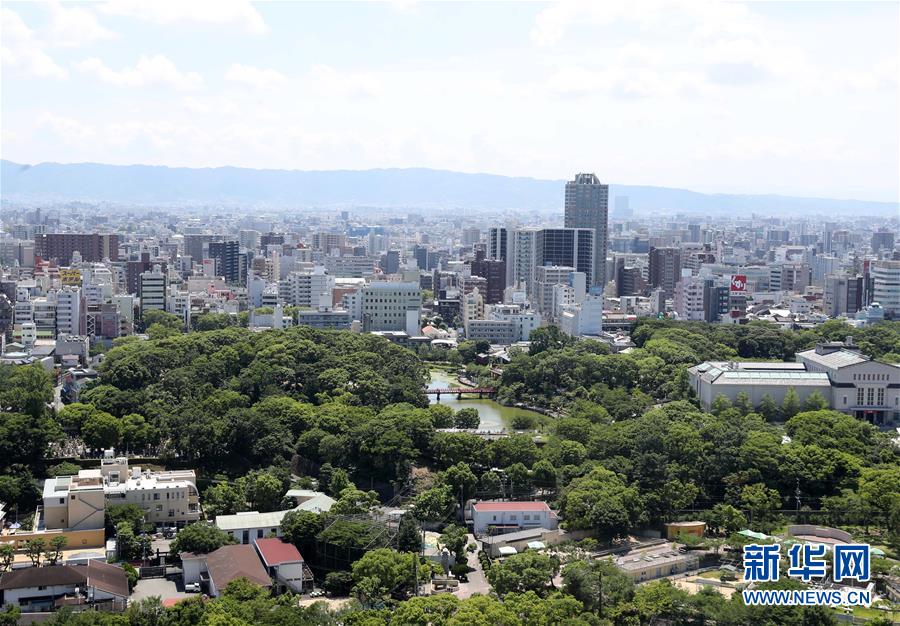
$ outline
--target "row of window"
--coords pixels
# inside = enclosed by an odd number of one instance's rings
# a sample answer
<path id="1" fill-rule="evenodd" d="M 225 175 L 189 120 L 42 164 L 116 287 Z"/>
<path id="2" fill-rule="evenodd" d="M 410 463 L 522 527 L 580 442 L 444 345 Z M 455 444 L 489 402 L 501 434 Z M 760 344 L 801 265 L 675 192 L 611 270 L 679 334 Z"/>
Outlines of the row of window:
<path id="1" fill-rule="evenodd" d="M 857 388 L 857 406 L 882 406 L 884 403 L 885 392 L 884 388 L 870 388 Z M 877 392 L 877 403 L 876 400 L 876 390 Z"/>
<path id="2" fill-rule="evenodd" d="M 862 374 L 853 374 L 853 380 L 876 381 L 888 381 L 890 377 L 889 374 L 881 374 L 866 373 Z"/>

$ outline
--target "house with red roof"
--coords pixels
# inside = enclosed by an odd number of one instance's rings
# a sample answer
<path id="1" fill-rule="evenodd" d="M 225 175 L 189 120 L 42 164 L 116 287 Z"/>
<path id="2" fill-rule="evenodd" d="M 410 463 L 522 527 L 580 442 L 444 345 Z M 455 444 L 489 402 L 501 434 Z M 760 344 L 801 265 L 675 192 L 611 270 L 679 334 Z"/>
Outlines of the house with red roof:
<path id="1" fill-rule="evenodd" d="M 557 513 L 549 508 L 546 502 L 538 501 L 476 501 L 471 504 L 471 518 L 473 526 L 473 531 L 475 535 L 496 534 L 534 528 L 554 529 L 558 528 L 558 520 Z"/>
<path id="2" fill-rule="evenodd" d="M 312 589 L 314 580 L 312 572 L 295 546 L 278 538 L 264 538 L 255 540 L 254 545 L 265 568 L 278 592 L 290 591 L 300 593 Z"/>

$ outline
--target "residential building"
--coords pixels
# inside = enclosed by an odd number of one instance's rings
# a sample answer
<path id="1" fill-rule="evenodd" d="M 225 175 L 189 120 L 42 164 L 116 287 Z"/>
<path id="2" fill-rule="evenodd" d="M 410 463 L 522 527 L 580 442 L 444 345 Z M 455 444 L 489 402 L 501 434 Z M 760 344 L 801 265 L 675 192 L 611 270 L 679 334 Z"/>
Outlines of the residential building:
<path id="1" fill-rule="evenodd" d="M 127 573 L 120 567 L 93 558 L 84 565 L 59 565 L 14 569 L 4 573 L 0 579 L 0 591 L 3 606 L 17 607 L 26 613 L 37 613 L 55 610 L 59 605 L 72 606 L 90 604 L 100 608 L 122 611 L 126 608 L 129 592 Z"/>
<path id="2" fill-rule="evenodd" d="M 160 526 L 181 526 L 200 519 L 199 494 L 196 485 L 196 476 L 194 470 L 182 470 L 155 472 L 137 467 L 130 468 L 127 457 L 115 457 L 108 450 L 99 469 L 80 470 L 76 476 L 62 476 L 45 480 L 43 491 L 44 528 L 78 530 L 103 528 L 106 505 L 133 504 L 142 509 L 148 522 Z"/>
<path id="3" fill-rule="evenodd" d="M 662 578 L 696 570 L 699 568 L 699 556 L 693 552 L 683 552 L 675 549 L 674 545 L 670 543 L 631 551 L 615 558 L 615 566 L 636 583 Z"/>
<path id="4" fill-rule="evenodd" d="M 229 241 L 211 242 L 208 245 L 208 258 L 216 260 L 216 275 L 224 277 L 226 282 L 231 285 L 241 285 L 246 283 L 246 266 L 242 267 L 240 251 L 240 243 L 236 240 L 227 240 Z"/>
<path id="5" fill-rule="evenodd" d="M 565 194 L 565 227 L 570 228 L 587 228 L 593 231 L 592 259 L 594 268 L 588 270 L 576 265 L 580 271 L 585 271 L 589 278 L 589 285 L 603 287 L 606 282 L 606 261 L 608 242 L 607 226 L 608 222 L 608 185 L 602 184 L 594 174 L 578 173 L 573 180 L 566 183 Z M 561 262 L 555 264 L 567 264 Z"/>
<path id="6" fill-rule="evenodd" d="M 265 538 L 255 541 L 254 546 L 267 572 L 275 587 L 276 593 L 289 591 L 295 593 L 302 593 L 306 590 L 311 590 L 314 583 L 312 572 L 295 546 L 278 538 Z"/>
<path id="7" fill-rule="evenodd" d="M 57 335 L 78 335 L 86 333 L 86 303 L 80 287 L 64 286 L 56 293 L 56 329 Z"/>
<path id="8" fill-rule="evenodd" d="M 181 553 L 184 584 L 200 583 L 205 593 L 212 597 L 217 597 L 231 581 L 243 578 L 254 584 L 267 588 L 272 587 L 272 582 L 254 547 L 250 545 L 237 544 L 223 546 L 207 554 Z"/>
<path id="9" fill-rule="evenodd" d="M 81 260 L 87 262 L 101 262 L 105 260 L 118 261 L 119 237 L 115 234 L 53 233 L 51 234 L 39 234 L 35 236 L 34 255 L 44 260 L 54 260 L 61 266 L 71 265 L 74 252 L 80 253 Z"/>
<path id="10" fill-rule="evenodd" d="M 284 304 L 307 308 L 317 309 L 322 306 L 330 307 L 332 300 L 332 294 L 335 283 L 334 277 L 330 276 L 324 266 L 315 266 L 292 272 L 279 284 L 279 291 L 280 297 Z"/>

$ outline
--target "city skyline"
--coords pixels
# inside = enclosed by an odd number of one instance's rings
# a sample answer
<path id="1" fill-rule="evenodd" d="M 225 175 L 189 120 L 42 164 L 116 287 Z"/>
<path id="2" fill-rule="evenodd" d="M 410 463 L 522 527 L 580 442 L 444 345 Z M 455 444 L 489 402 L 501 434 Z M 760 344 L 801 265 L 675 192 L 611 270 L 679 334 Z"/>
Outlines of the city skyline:
<path id="1" fill-rule="evenodd" d="M 595 9 L 589 4 L 504 4 L 370 3 L 355 5 L 217 3 L 215 12 L 201 2 L 180 8 L 173 3 L 51 4 L 6 2 L 3 8 L 3 157 L 15 161 L 139 163 L 200 167 L 229 166 L 317 170 L 420 167 L 566 180 L 573 171 L 595 171 L 603 182 L 680 187 L 704 192 L 759 193 L 895 201 L 898 193 L 897 5 L 889 3 L 672 3 Z"/>

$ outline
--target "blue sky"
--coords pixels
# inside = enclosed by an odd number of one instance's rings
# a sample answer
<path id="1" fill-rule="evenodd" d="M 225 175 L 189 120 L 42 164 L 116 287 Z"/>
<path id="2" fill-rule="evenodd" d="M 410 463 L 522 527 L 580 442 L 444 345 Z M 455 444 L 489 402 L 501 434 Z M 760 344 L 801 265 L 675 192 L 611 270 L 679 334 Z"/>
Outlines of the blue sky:
<path id="1" fill-rule="evenodd" d="M 900 172 L 898 130 L 898 3 L 834 2 L 735 3 L 667 0 L 630 2 L 496 3 L 434 2 L 328 3 L 157 0 L 82 3 L 2 2 L 2 157 L 18 161 L 137 163 L 201 167 L 228 165 L 263 168 L 346 169 L 416 166 L 562 179 L 577 171 L 593 171 L 608 182 L 682 187 L 711 192 L 768 193 L 897 200 Z"/>

